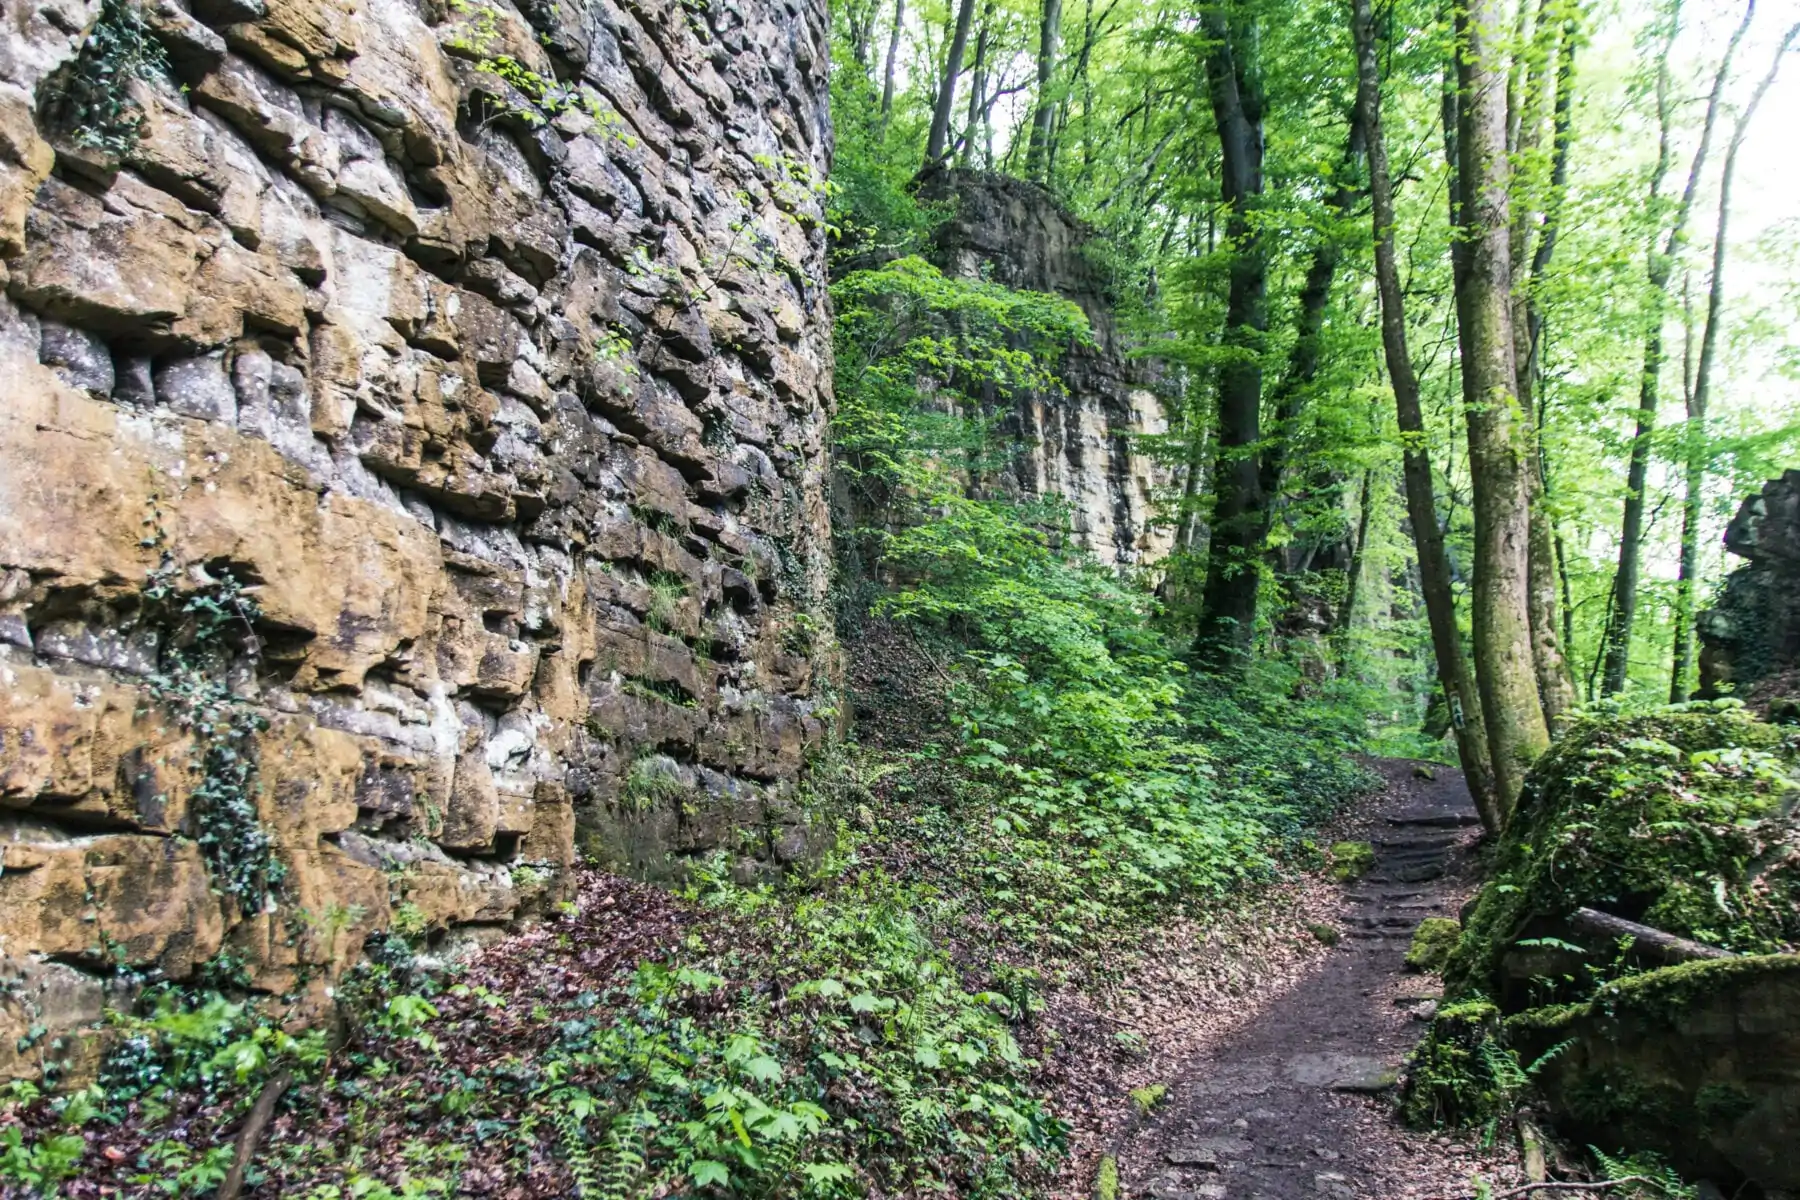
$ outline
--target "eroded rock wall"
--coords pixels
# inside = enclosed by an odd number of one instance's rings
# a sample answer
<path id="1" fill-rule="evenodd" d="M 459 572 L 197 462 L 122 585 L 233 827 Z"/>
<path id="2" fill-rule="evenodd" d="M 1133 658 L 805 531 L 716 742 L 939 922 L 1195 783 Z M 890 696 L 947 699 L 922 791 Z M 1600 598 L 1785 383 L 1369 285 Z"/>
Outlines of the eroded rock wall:
<path id="1" fill-rule="evenodd" d="M 726 849 L 749 871 L 806 854 L 809 833 L 791 795 L 806 753 L 826 734 L 832 683 L 824 440 L 830 378 L 820 188 L 830 161 L 825 10 L 820 0 L 686 6 L 667 0 L 136 0 L 5 0 L 0 46 L 0 932 L 8 977 L 0 1071 L 35 1071 L 44 1046 L 16 1042 L 11 1026 L 69 1026 L 98 1015 L 104 967 L 185 977 L 207 961 L 241 960 L 257 988 L 316 996 L 376 929 L 499 928 L 551 899 L 578 852 L 654 875 L 674 856 Z M 286 873 L 264 909 L 224 893 L 209 849 L 222 803 L 212 735 L 172 703 L 185 668 L 230 685 L 230 706 L 253 712 L 248 800 Z M 131 81 L 119 154 L 67 102 L 97 20 L 141 19 L 168 66 Z M 209 661 L 188 662 L 205 601 L 230 600 L 232 580 L 247 589 Z"/>
<path id="2" fill-rule="evenodd" d="M 963 277 L 986 277 L 1010 287 L 1057 294 L 1081 306 L 1091 323 L 1094 345 L 1072 347 L 1058 368 L 1066 393 L 1023 395 L 1004 412 L 995 432 L 1020 447 L 1000 479 L 982 482 L 1012 496 L 1030 498 L 1058 495 L 1068 502 L 1074 538 L 1101 561 L 1114 564 L 1145 564 L 1164 557 L 1173 544 L 1173 528 L 1153 520 L 1171 473 L 1142 450 L 1134 437 L 1167 433 L 1167 421 L 1148 369 L 1128 359 L 1104 281 L 1087 254 L 1095 233 L 1062 208 L 1048 192 L 1035 184 L 1001 175 L 966 171 L 941 171 L 924 180 L 922 195 L 951 205 L 952 216 L 936 231 L 933 253 L 941 270 Z"/>
<path id="3" fill-rule="evenodd" d="M 1781 478 L 1769 481 L 1761 492 L 1745 498 L 1725 534 L 1726 549 L 1746 562 L 1727 576 L 1713 607 L 1701 614 L 1696 626 L 1702 640 L 1701 669 L 1702 692 L 1711 695 L 1729 689 L 1757 704 L 1793 692 L 1800 663 L 1800 470 L 1788 470 Z"/>

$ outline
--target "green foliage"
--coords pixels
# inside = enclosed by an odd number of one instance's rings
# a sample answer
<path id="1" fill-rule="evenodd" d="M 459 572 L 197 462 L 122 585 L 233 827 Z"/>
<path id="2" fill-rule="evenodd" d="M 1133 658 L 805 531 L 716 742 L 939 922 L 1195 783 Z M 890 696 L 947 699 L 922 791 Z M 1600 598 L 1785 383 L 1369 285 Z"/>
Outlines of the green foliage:
<path id="1" fill-rule="evenodd" d="M 170 69 L 166 53 L 149 28 L 138 0 L 102 0 L 98 17 L 71 65 L 52 83 L 51 106 L 54 117 L 71 131 L 76 143 L 116 158 L 130 155 L 142 136 L 143 111 L 129 93 L 134 82 L 166 80 Z"/>
<path id="2" fill-rule="evenodd" d="M 619 795 L 623 804 L 633 812 L 649 812 L 660 808 L 677 809 L 689 798 L 691 789 L 682 782 L 673 761 L 661 756 L 650 755 L 637 758 L 629 767 Z"/>
<path id="3" fill-rule="evenodd" d="M 157 667 L 145 680 L 150 695 L 194 741 L 188 768 L 193 781 L 188 797 L 192 834 L 208 865 L 213 884 L 248 916 L 270 907 L 286 872 L 258 812 L 258 737 L 267 727 L 266 719 L 238 689 L 235 675 L 253 673 L 260 641 L 253 627 L 259 613 L 254 599 L 230 568 L 180 570 L 172 552 L 165 548 L 145 587 L 140 625 L 157 633 L 160 649 Z M 164 539 L 154 503 L 146 545 L 161 546 Z"/>
<path id="4" fill-rule="evenodd" d="M 140 1014 L 111 1013 L 116 1036 L 98 1077 L 109 1109 L 120 1114 L 129 1104 L 145 1115 L 164 1112 L 179 1093 L 194 1092 L 211 1097 L 258 1082 L 283 1066 L 303 1070 L 315 1069 L 326 1060 L 327 1044 L 323 1030 L 292 1035 L 249 1002 L 231 1000 L 215 992 L 193 991 L 164 984 L 152 989 L 139 1003 Z"/>
<path id="5" fill-rule="evenodd" d="M 989 282 L 948 277 L 919 257 L 901 257 L 875 268 L 852 272 L 832 285 L 837 406 L 832 431 L 838 469 L 855 485 L 921 486 L 937 490 L 931 474 L 951 457 L 978 457 L 987 435 L 979 417 L 984 389 L 992 387 L 1003 395 L 1032 390 L 1061 390 L 1052 367 L 1067 346 L 1091 338 L 1085 315 L 1073 303 L 1047 294 L 1012 290 Z"/>

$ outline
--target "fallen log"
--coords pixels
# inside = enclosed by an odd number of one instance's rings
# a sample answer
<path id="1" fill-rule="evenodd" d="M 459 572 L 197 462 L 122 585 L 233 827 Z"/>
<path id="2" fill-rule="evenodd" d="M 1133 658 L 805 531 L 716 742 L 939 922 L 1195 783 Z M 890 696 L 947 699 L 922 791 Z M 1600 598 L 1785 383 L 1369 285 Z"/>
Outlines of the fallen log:
<path id="1" fill-rule="evenodd" d="M 1677 936 L 1593 909 L 1582 907 L 1569 916 L 1570 926 L 1575 932 L 1614 939 L 1628 937 L 1633 938 L 1633 949 L 1664 965 L 1673 965 L 1691 961 L 1738 957 L 1733 952 Z"/>

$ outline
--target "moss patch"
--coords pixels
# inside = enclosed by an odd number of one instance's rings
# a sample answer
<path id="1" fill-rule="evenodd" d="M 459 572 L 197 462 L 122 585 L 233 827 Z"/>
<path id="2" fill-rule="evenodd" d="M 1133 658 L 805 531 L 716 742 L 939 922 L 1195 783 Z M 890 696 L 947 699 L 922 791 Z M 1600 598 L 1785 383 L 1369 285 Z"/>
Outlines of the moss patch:
<path id="1" fill-rule="evenodd" d="M 1563 917 L 1582 905 L 1600 908 L 1675 934 L 1748 954 L 1783 953 L 1800 941 L 1800 823 L 1789 813 L 1800 772 L 1800 739 L 1794 730 L 1757 721 L 1740 706 L 1719 702 L 1673 707 L 1648 716 L 1579 720 L 1531 772 L 1516 816 L 1497 848 L 1494 869 L 1444 976 L 1451 996 L 1485 994 L 1493 987 L 1499 958 L 1533 918 Z"/>
<path id="2" fill-rule="evenodd" d="M 1333 845 L 1330 850 L 1331 865 L 1329 872 L 1331 878 L 1340 882 L 1349 882 L 1360 878 L 1374 866 L 1375 854 L 1371 843 L 1364 841 L 1343 841 Z"/>
<path id="3" fill-rule="evenodd" d="M 1431 917 L 1423 920 L 1415 931 L 1405 962 L 1408 969 L 1433 973 L 1441 971 L 1456 948 L 1461 934 L 1461 923 L 1447 918 Z"/>

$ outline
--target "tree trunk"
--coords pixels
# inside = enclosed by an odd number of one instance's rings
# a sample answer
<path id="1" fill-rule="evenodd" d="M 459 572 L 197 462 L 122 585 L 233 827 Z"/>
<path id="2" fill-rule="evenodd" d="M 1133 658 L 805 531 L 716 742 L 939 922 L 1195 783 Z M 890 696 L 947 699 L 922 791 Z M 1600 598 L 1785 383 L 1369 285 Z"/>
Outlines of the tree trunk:
<path id="1" fill-rule="evenodd" d="M 925 155 L 925 165 L 930 166 L 940 163 L 945 157 L 951 119 L 954 110 L 956 89 L 974 13 L 975 0 L 960 0 L 956 21 L 937 95 Z"/>
<path id="2" fill-rule="evenodd" d="M 1360 485 L 1358 501 L 1358 521 L 1347 567 L 1344 598 L 1334 623 L 1334 635 L 1341 641 L 1347 638 L 1351 628 L 1363 571 L 1372 515 L 1374 469 L 1365 469 Z"/>
<path id="3" fill-rule="evenodd" d="M 969 164 L 984 106 L 988 68 L 990 36 L 994 7 L 990 0 L 984 7 L 976 42 L 976 47 L 972 70 L 972 83 L 964 130 L 958 155 L 958 165 L 966 168 Z"/>
<path id="4" fill-rule="evenodd" d="M 1262 490 L 1270 505 L 1272 518 L 1283 505 L 1285 476 L 1294 452 L 1296 428 L 1322 360 L 1321 333 L 1341 255 L 1339 231 L 1330 228 L 1319 239 L 1301 288 L 1295 321 L 1296 336 L 1283 373 L 1272 398 L 1272 428 L 1265 431 L 1266 446 L 1260 466 Z M 1367 150 L 1361 123 L 1352 119 L 1338 180 L 1328 202 L 1337 219 L 1347 219 L 1360 192 L 1357 182 Z M 1344 481 L 1334 473 L 1317 467 L 1298 491 L 1301 496 L 1339 489 Z M 1271 570 L 1297 569 L 1292 560 L 1271 554 Z"/>
<path id="5" fill-rule="evenodd" d="M 1209 96 L 1222 151 L 1221 194 L 1228 207 L 1227 239 L 1232 253 L 1223 344 L 1232 354 L 1219 367 L 1219 415 L 1213 480 L 1216 493 L 1197 647 L 1203 659 L 1215 667 L 1230 666 L 1249 654 L 1254 638 L 1262 549 L 1268 529 L 1268 498 L 1263 490 L 1259 451 L 1262 373 L 1258 356 L 1267 327 L 1265 250 L 1251 213 L 1263 192 L 1263 112 L 1253 61 L 1255 34 L 1252 21 L 1235 21 L 1213 8 L 1203 20 L 1212 45 L 1206 64 Z"/>
<path id="6" fill-rule="evenodd" d="M 1777 78 L 1783 58 L 1800 37 L 1800 22 L 1788 29 L 1775 52 L 1770 65 L 1735 124 L 1722 167 L 1706 312 L 1684 438 L 1685 462 L 1685 492 L 1681 573 L 1690 606 L 1697 574 L 1698 527 L 1706 473 L 1706 448 L 1705 427 L 1722 318 L 1731 196 L 1739 153 L 1755 113 Z M 1678 688 L 1685 690 L 1686 665 L 1678 642 L 1673 692 Z M 1677 637 L 1688 641 L 1687 658 L 1691 661 L 1692 611 Z"/>
<path id="7" fill-rule="evenodd" d="M 1553 19 L 1553 0 L 1541 0 L 1532 59 L 1523 69 L 1524 107 L 1518 135 L 1519 156 L 1529 162 L 1541 140 L 1543 100 L 1549 78 L 1555 80 L 1552 113 L 1552 151 L 1548 183 L 1542 213 L 1521 210 L 1514 219 L 1512 242 L 1514 261 L 1530 261 L 1529 272 L 1514 291 L 1514 332 L 1518 403 L 1530 426 L 1531 462 L 1529 473 L 1531 520 L 1528 568 L 1533 659 L 1540 699 L 1551 731 L 1557 731 L 1574 703 L 1574 687 L 1558 628 L 1557 571 L 1554 533 L 1548 508 L 1545 453 L 1535 415 L 1543 316 L 1538 294 L 1554 254 L 1568 172 L 1574 78 L 1573 57 L 1579 31 L 1577 15 L 1570 15 L 1558 26 Z M 1533 225 L 1539 226 L 1533 250 Z"/>
<path id="8" fill-rule="evenodd" d="M 1609 697 L 1625 688 L 1639 581 L 1648 464 L 1659 399 L 1660 378 L 1664 363 L 1663 328 L 1666 292 L 1674 262 L 1683 242 L 1735 53 L 1754 15 L 1755 0 L 1751 1 L 1728 43 L 1712 83 L 1699 140 L 1682 195 L 1662 246 L 1653 232 L 1647 254 L 1648 291 L 1645 342 L 1635 433 L 1629 458 L 1614 599 L 1603 638 L 1605 657 L 1600 691 Z M 1660 132 L 1659 155 L 1652 177 L 1650 204 L 1654 214 L 1660 202 L 1660 188 L 1669 164 L 1671 131 L 1668 60 L 1679 28 L 1680 0 L 1675 0 L 1658 70 L 1657 99 Z"/>
<path id="9" fill-rule="evenodd" d="M 1458 141 L 1466 268 L 1459 290 L 1459 330 L 1465 395 L 1475 529 L 1475 559 L 1471 589 L 1476 673 L 1502 814 L 1509 818 L 1529 767 L 1549 744 L 1549 733 L 1537 688 L 1530 618 L 1530 559 L 1532 468 L 1529 417 L 1520 410 L 1516 387 L 1511 301 L 1509 162 L 1506 149 L 1506 74 L 1499 67 L 1506 33 L 1498 0 L 1470 0 L 1457 11 Z"/>
<path id="10" fill-rule="evenodd" d="M 1695 629 L 1698 577 L 1698 540 L 1702 511 L 1704 477 L 1703 436 L 1704 417 L 1696 411 L 1693 381 L 1695 350 L 1695 326 L 1690 281 L 1683 279 L 1683 350 L 1682 377 L 1686 424 L 1683 431 L 1684 495 L 1669 702 L 1676 705 L 1690 700 L 1695 651 Z"/>
<path id="11" fill-rule="evenodd" d="M 1416 548 L 1420 580 L 1439 677 L 1447 699 L 1465 777 L 1484 825 L 1493 833 L 1501 828 L 1501 811 L 1497 802 L 1480 702 L 1463 648 L 1457 623 L 1451 569 L 1438 518 L 1418 382 L 1407 344 L 1403 292 L 1395 256 L 1392 188 L 1380 119 L 1379 78 L 1370 0 L 1353 0 L 1352 23 L 1357 55 L 1357 111 L 1368 151 L 1383 348 L 1394 393 L 1403 449 L 1403 475 L 1409 519 Z"/>
<path id="12" fill-rule="evenodd" d="M 884 78 L 880 112 L 882 133 L 885 133 L 892 109 L 895 88 L 896 66 L 904 20 L 906 0 L 896 0 L 894 20 L 890 33 L 884 65 Z"/>
<path id="13" fill-rule="evenodd" d="M 1030 133 L 1026 165 L 1026 177 L 1039 182 L 1046 182 L 1049 144 L 1055 117 L 1055 108 L 1050 95 L 1059 40 L 1062 14 L 1062 0 L 1043 0 L 1037 61 L 1037 92 Z"/>

